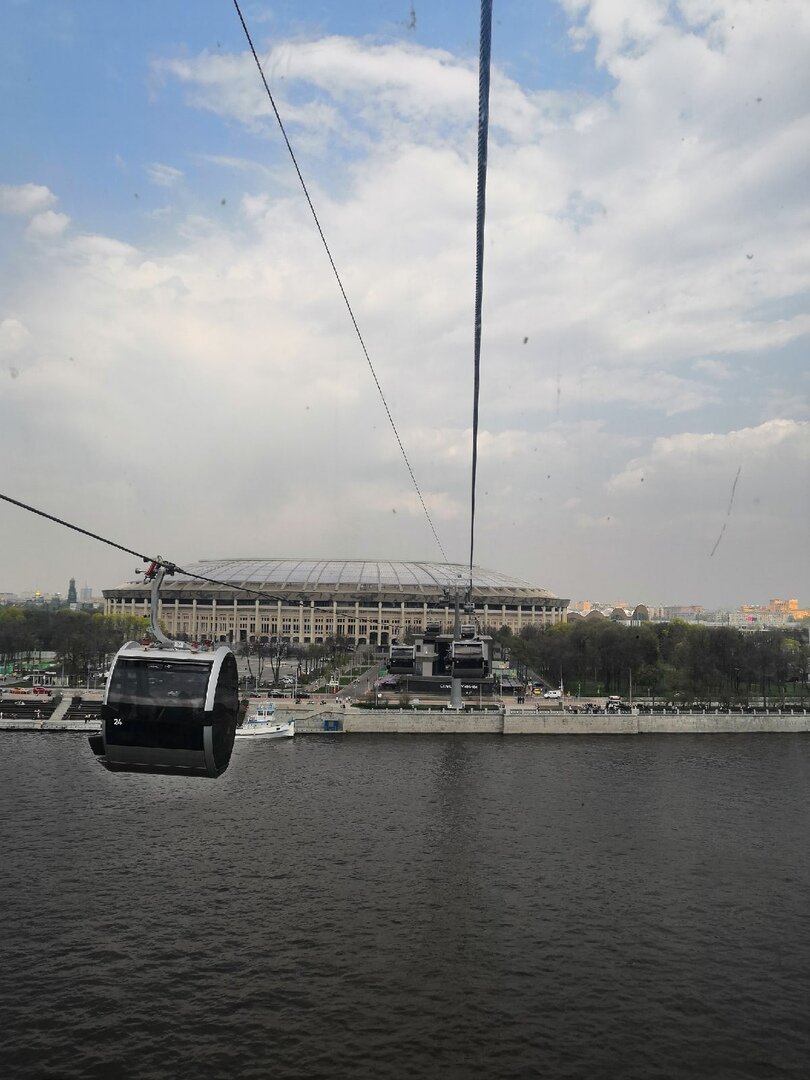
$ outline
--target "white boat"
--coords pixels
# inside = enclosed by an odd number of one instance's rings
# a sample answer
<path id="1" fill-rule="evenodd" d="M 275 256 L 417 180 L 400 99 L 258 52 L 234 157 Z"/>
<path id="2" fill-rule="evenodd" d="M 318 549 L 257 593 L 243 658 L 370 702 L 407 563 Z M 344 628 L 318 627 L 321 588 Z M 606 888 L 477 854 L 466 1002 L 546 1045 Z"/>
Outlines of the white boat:
<path id="1" fill-rule="evenodd" d="M 247 715 L 242 726 L 236 729 L 236 738 L 285 738 L 295 736 L 295 720 L 281 721 L 276 717 L 276 706 L 269 702 L 258 706 L 254 713 Z"/>

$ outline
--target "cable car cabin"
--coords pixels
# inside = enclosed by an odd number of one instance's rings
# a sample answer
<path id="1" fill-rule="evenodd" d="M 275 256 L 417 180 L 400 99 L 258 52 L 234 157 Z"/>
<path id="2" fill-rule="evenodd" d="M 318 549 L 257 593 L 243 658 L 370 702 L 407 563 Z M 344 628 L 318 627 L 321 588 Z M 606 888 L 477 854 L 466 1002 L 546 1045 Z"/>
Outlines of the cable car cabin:
<path id="1" fill-rule="evenodd" d="M 487 651 L 485 642 L 480 639 L 472 639 L 466 638 L 462 640 L 453 640 L 451 647 L 451 670 L 453 678 L 482 678 L 488 675 Z"/>
<path id="2" fill-rule="evenodd" d="M 415 647 L 412 645 L 405 645 L 397 643 L 392 643 L 390 647 L 388 669 L 391 674 L 415 674 Z"/>
<path id="3" fill-rule="evenodd" d="M 224 645 L 211 652 L 198 653 L 182 649 L 128 642 L 118 652 L 111 668 L 101 714 L 102 732 L 90 738 L 90 745 L 105 766 L 112 771 L 131 771 L 217 777 L 228 767 L 233 747 L 239 707 L 237 666 L 233 653 Z"/>

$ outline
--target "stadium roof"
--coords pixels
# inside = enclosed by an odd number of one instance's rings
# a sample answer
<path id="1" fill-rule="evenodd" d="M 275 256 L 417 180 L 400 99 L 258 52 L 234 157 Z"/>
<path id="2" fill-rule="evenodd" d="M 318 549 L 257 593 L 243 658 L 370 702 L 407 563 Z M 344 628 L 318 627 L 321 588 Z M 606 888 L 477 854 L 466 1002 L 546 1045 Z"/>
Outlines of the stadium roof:
<path id="1" fill-rule="evenodd" d="M 412 562 L 381 560 L 265 559 L 237 559 L 205 560 L 185 565 L 190 575 L 178 574 L 165 580 L 162 591 L 194 587 L 197 583 L 191 575 L 196 573 L 231 585 L 269 591 L 289 590 L 320 591 L 339 590 L 423 592 L 433 594 L 458 584 L 466 587 L 470 570 L 466 565 L 437 562 Z M 553 593 L 512 576 L 479 567 L 473 567 L 473 588 L 482 592 L 527 593 L 537 597 L 554 597 Z"/>

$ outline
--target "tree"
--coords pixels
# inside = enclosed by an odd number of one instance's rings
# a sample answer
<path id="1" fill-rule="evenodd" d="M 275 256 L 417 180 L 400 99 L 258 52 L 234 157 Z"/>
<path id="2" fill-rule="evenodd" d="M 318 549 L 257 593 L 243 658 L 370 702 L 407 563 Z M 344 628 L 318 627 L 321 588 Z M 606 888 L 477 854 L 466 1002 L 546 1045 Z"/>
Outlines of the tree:
<path id="1" fill-rule="evenodd" d="M 240 649 L 242 657 L 246 658 L 249 676 L 257 687 L 260 683 L 266 662 L 271 656 L 274 646 L 266 642 L 254 639 L 241 643 Z"/>
<path id="2" fill-rule="evenodd" d="M 29 656 L 41 647 L 41 637 L 34 622 L 23 609 L 12 607 L 1 607 L 0 612 L 0 662 L 4 669 L 13 667 L 18 658 Z"/>
<path id="3" fill-rule="evenodd" d="M 808 646 L 800 631 L 784 630 L 747 634 L 730 627 L 715 628 L 678 622 L 627 626 L 601 619 L 562 624 L 548 628 L 528 627 L 509 639 L 508 650 L 518 670 L 531 671 L 555 684 L 562 674 L 567 687 L 575 683 L 593 687 L 596 693 L 629 693 L 631 678 L 636 693 L 645 691 L 653 697 L 729 701 L 748 697 L 752 685 L 758 685 L 764 696 L 775 691 L 783 697 L 789 688 L 800 687 L 803 694 L 807 668 Z"/>

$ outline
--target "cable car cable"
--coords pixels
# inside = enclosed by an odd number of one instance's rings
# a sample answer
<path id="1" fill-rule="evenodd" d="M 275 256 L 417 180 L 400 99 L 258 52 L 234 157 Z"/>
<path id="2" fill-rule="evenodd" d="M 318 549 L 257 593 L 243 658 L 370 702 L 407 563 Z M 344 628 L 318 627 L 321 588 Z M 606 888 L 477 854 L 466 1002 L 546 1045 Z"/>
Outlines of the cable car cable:
<path id="1" fill-rule="evenodd" d="M 283 597 L 247 587 L 223 581 L 188 571 L 159 556 L 155 557 L 142 554 L 132 549 L 15 499 L 0 492 L 0 499 L 34 514 L 61 525 L 71 530 L 94 539 L 108 546 L 132 555 L 147 563 L 152 563 L 165 568 L 170 574 L 181 574 L 194 579 L 221 586 L 231 590 L 243 592 L 274 601 L 286 603 L 290 597 Z"/>
<path id="2" fill-rule="evenodd" d="M 90 537 L 126 553 L 131 554 L 145 562 L 160 562 L 160 560 L 142 554 L 132 549 L 56 517 L 4 494 L 0 492 L 0 499 L 25 510 L 54 522 L 74 531 Z"/>
<path id="3" fill-rule="evenodd" d="M 301 171 L 278 110 L 239 4 L 237 0 L 233 0 L 234 5 L 274 114 L 300 183 L 349 315 L 403 458 L 434 538 L 446 563 L 448 560 L 427 507 L 390 410 L 346 292 Z"/>
<path id="4" fill-rule="evenodd" d="M 475 311 L 474 316 L 474 378 L 473 401 L 471 491 L 469 583 L 470 596 L 472 600 L 474 552 L 479 409 L 484 247 L 484 232 L 486 205 L 487 154 L 488 143 L 492 0 L 481 0 L 479 67 L 478 173 L 477 178 Z"/>

